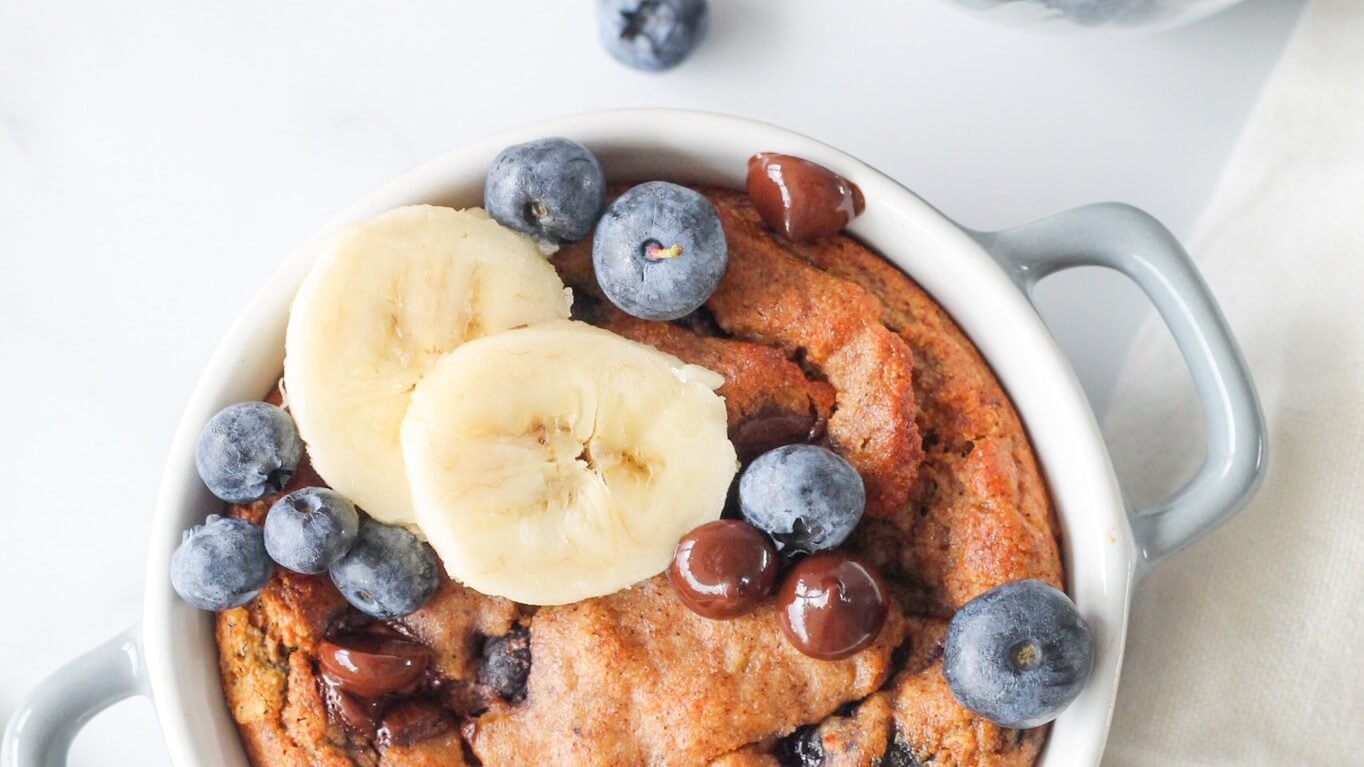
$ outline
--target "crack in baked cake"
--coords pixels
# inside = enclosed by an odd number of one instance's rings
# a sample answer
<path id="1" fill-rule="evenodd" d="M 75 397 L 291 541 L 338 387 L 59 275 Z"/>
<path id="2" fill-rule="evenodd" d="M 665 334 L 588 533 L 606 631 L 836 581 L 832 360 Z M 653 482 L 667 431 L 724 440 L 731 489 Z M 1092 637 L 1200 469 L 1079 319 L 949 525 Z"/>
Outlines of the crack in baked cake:
<path id="1" fill-rule="evenodd" d="M 738 619 L 710 622 L 685 608 L 661 575 L 616 594 L 563 606 L 529 608 L 445 581 L 432 601 L 398 621 L 373 621 L 349 607 L 326 576 L 301 576 L 279 568 L 256 601 L 217 614 L 217 639 L 224 690 L 250 760 L 257 767 L 320 765 L 715 765 L 723 767 L 953 764 L 1022 765 L 1034 763 L 1047 729 L 1009 730 L 966 711 L 950 693 L 941 668 L 946 617 L 971 598 L 1004 582 L 1035 577 L 1059 587 L 1062 574 L 1052 507 L 1021 422 L 986 364 L 944 311 L 906 276 L 846 235 L 791 244 L 769 230 L 742 193 L 708 189 L 731 245 L 727 275 L 701 314 L 670 323 L 635 320 L 604 301 L 594 283 L 588 242 L 568 247 L 553 258 L 563 281 L 574 289 L 577 317 L 721 373 L 731 436 L 745 460 L 776 444 L 805 441 L 829 445 L 850 460 L 867 481 L 868 513 L 847 546 L 880 568 L 895 598 L 888 621 L 873 645 L 842 661 L 819 661 L 799 653 L 779 635 L 771 602 Z M 355 714 L 370 717 L 371 730 L 346 723 L 345 701 L 324 680 L 321 642 L 343 630 L 375 633 L 424 648 L 428 664 L 420 681 L 385 696 L 380 707 Z M 230 514 L 259 523 L 278 495 L 231 507 Z M 286 489 L 322 484 L 304 462 Z"/>

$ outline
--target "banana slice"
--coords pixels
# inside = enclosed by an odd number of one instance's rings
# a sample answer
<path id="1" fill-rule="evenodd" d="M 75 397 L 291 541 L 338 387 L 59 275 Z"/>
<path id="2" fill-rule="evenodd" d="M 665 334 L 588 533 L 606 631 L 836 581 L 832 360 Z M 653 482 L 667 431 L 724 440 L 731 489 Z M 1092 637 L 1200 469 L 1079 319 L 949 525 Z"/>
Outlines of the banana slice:
<path id="1" fill-rule="evenodd" d="M 691 529 L 719 517 L 738 463 L 727 433 L 724 400 L 713 392 L 724 381 L 718 374 L 603 330 L 574 321 L 555 321 L 491 336 L 466 344 L 444 358 L 417 387 L 401 431 L 417 520 L 452 577 L 481 592 L 535 605 L 562 604 L 614 592 L 665 570 L 680 538 Z"/>
<path id="2" fill-rule="evenodd" d="M 551 265 L 541 256 L 534 242 L 497 224 L 482 211 L 419 205 L 391 210 L 343 231 L 323 248 L 292 304 L 286 337 L 285 382 L 288 404 L 317 471 L 327 483 L 382 522 L 411 526 L 415 524 L 398 431 L 415 385 L 450 351 L 471 339 L 512 328 L 568 317 L 570 297 Z"/>

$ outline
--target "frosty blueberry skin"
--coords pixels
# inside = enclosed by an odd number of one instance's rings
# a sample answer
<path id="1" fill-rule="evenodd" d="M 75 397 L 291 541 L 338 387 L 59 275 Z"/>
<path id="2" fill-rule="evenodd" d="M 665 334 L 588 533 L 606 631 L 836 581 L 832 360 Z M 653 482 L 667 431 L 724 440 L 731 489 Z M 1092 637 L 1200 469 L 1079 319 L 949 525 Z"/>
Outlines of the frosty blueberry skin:
<path id="1" fill-rule="evenodd" d="M 288 484 L 302 456 L 303 444 L 293 420 L 283 409 L 265 402 L 254 401 L 230 405 L 213 416 L 202 430 L 195 451 L 196 468 L 203 482 L 215 496 L 230 503 L 246 503 L 280 491 Z"/>
<path id="2" fill-rule="evenodd" d="M 944 643 L 944 673 L 952 693 L 963 706 L 1001 726 L 1018 729 L 1032 728 L 1053 720 L 1080 694 L 1091 672 L 1094 658 L 1094 641 L 1090 629 L 1067 595 L 1039 580 L 1031 579 L 1003 584 L 969 601 L 953 616 Z"/>
<path id="3" fill-rule="evenodd" d="M 184 532 L 181 543 L 172 556 L 170 572 L 173 587 L 184 600 L 202 610 L 225 610 L 245 604 L 255 597 L 268 581 L 273 571 L 273 564 L 265 548 L 262 530 L 247 521 L 210 515 L 203 524 Z"/>
<path id="4" fill-rule="evenodd" d="M 564 138 L 546 138 L 507 147 L 495 159 L 485 181 L 484 208 L 500 224 L 549 245 L 559 245 L 578 241 L 590 234 L 603 208 L 606 185 L 602 170 L 595 156 L 580 144 Z"/>
<path id="5" fill-rule="evenodd" d="M 644 71 L 659 72 L 673 68 L 686 59 L 706 35 L 709 24 L 709 12 L 706 0 L 597 0 L 597 23 L 599 40 L 610 55 L 625 65 Z"/>
<path id="6" fill-rule="evenodd" d="M 329 568 L 330 578 L 350 604 L 366 614 L 383 619 L 403 617 L 416 610 L 434 594 L 439 585 L 439 567 L 433 552 L 405 528 L 383 524 L 366 518 L 361 520 L 358 537 L 349 551 Z"/>
<path id="7" fill-rule="evenodd" d="M 264 525 L 264 538 L 267 551 L 275 562 L 293 571 L 306 574 L 321 574 L 348 552 L 358 536 L 359 515 L 354 505 L 343 496 L 327 488 L 309 487 L 294 491 L 275 501 L 268 512 Z"/>
<path id="8" fill-rule="evenodd" d="M 633 186 L 609 206 L 598 223 L 593 242 L 593 265 L 599 286 L 611 302 L 628 314 L 646 320 L 673 320 L 695 311 L 716 291 L 727 265 L 727 245 L 719 215 L 710 201 L 698 192 L 676 184 L 656 181 Z"/>
<path id="9" fill-rule="evenodd" d="M 788 445 L 763 453 L 746 468 L 739 482 L 739 504 L 744 519 L 770 536 L 781 554 L 810 553 L 831 549 L 843 543 L 858 525 L 864 512 L 866 496 L 863 480 L 848 462 L 828 449 L 812 445 Z"/>

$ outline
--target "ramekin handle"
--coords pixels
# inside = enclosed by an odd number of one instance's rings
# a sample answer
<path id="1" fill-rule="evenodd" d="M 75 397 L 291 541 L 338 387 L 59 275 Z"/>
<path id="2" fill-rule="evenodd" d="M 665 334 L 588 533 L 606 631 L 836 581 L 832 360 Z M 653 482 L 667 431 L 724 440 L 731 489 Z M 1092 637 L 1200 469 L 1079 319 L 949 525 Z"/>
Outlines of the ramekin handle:
<path id="1" fill-rule="evenodd" d="M 139 628 L 134 626 L 73 660 L 50 675 L 25 700 L 8 723 L 0 747 L 0 764 L 4 767 L 64 767 L 71 742 L 82 727 L 99 712 L 128 697 L 147 693 Z"/>
<path id="2" fill-rule="evenodd" d="M 1208 433 L 1206 458 L 1195 476 L 1172 496 L 1148 508 L 1128 511 L 1140 554 L 1139 573 L 1212 531 L 1247 504 L 1262 477 L 1266 459 L 1266 432 L 1263 416 L 1248 368 L 1222 313 L 1189 256 L 1172 233 L 1150 215 L 1130 205 L 1103 203 L 1077 208 L 1037 222 L 999 232 L 973 233 L 1031 299 L 1035 283 L 1049 274 L 1077 266 L 1097 266 L 1115 269 L 1134 281 L 1155 305 L 1182 353 L 1200 396 Z"/>

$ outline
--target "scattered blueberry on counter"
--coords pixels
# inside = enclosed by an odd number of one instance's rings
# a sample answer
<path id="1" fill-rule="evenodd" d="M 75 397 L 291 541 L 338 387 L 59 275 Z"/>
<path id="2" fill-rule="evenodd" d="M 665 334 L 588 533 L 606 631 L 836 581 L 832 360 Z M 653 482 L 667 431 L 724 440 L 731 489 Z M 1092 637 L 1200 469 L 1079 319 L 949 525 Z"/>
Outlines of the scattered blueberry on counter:
<path id="1" fill-rule="evenodd" d="M 216 497 L 231 503 L 250 502 L 283 489 L 295 471 L 303 452 L 303 444 L 293 420 L 283 409 L 264 402 L 243 402 L 226 407 L 212 417 L 201 432 L 195 454 L 196 467 L 203 482 Z"/>
<path id="2" fill-rule="evenodd" d="M 602 210 L 606 186 L 602 170 L 595 156 L 582 145 L 564 138 L 545 138 L 508 147 L 498 154 L 485 179 L 484 204 L 490 216 L 504 226 L 551 245 L 558 245 L 578 241 L 590 234 Z"/>
<path id="3" fill-rule="evenodd" d="M 705 196 L 689 188 L 667 182 L 651 181 L 630 188 L 608 207 L 597 226 L 593 243 L 593 266 L 599 284 L 605 294 L 620 310 L 644 320 L 673 320 L 695 311 L 715 292 L 726 269 L 728 253 L 724 231 L 717 211 Z"/>
<path id="4" fill-rule="evenodd" d="M 682 62 L 703 39 L 708 29 L 709 14 L 706 0 L 598 0 L 598 32 L 602 45 L 617 60 L 636 69 L 656 72 L 670 69 Z"/>
<path id="5" fill-rule="evenodd" d="M 787 445 L 767 452 L 757 458 L 744 470 L 739 483 L 739 504 L 744 519 L 770 536 L 781 554 L 810 553 L 831 549 L 843 543 L 857 526 L 863 515 L 866 497 L 863 479 L 847 461 L 828 449 L 812 445 Z"/>
<path id="6" fill-rule="evenodd" d="M 273 569 L 273 564 L 266 550 L 261 529 L 246 521 L 210 515 L 204 523 L 184 532 L 181 543 L 172 556 L 170 569 L 172 585 L 180 596 L 195 607 L 205 610 L 225 610 L 242 605 L 254 598 L 268 581 Z"/>
<path id="7" fill-rule="evenodd" d="M 969 601 L 952 618 L 944 644 L 944 674 L 955 697 L 964 707 L 1001 726 L 1018 729 L 1035 727 L 1053 720 L 1080 694 L 1090 674 L 1094 658 L 1094 642 L 1091 631 L 1067 595 L 1041 581 L 1030 579 L 1003 584 Z"/>
<path id="8" fill-rule="evenodd" d="M 349 551 L 329 568 L 332 581 L 352 606 L 373 617 L 389 619 L 405 616 L 416 610 L 430 598 L 438 588 L 440 579 L 439 565 L 432 551 L 410 532 L 400 527 L 386 525 L 367 518 L 361 520 L 357 539 Z"/>
<path id="9" fill-rule="evenodd" d="M 275 562 L 293 571 L 306 574 L 321 574 L 348 552 L 358 536 L 359 515 L 354 505 L 343 496 L 327 488 L 311 487 L 294 491 L 277 500 L 270 508 L 264 524 L 264 538 L 266 549 Z"/>

